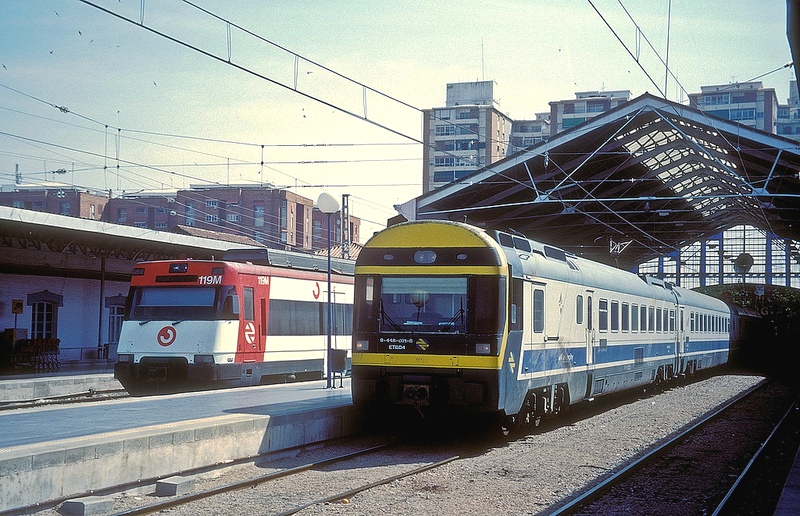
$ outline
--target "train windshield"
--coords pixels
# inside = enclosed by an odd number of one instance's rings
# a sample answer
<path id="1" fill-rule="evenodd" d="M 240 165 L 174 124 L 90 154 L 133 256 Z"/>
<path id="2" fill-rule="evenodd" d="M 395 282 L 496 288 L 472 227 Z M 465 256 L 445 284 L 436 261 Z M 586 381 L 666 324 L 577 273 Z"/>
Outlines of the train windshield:
<path id="1" fill-rule="evenodd" d="M 128 319 L 142 321 L 175 319 L 182 320 L 203 320 L 236 319 L 232 305 L 236 299 L 234 287 L 198 287 L 182 286 L 154 287 L 135 287 L 131 293 Z"/>
<path id="2" fill-rule="evenodd" d="M 467 277 L 426 277 L 386 277 L 382 278 L 379 305 L 379 330 L 386 332 L 443 332 L 464 333 L 466 329 L 467 291 Z"/>

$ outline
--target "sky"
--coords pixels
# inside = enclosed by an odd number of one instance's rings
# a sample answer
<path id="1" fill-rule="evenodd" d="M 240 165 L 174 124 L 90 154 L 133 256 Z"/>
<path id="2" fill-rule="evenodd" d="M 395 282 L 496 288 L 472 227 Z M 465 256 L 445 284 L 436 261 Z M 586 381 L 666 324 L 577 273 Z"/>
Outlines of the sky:
<path id="1" fill-rule="evenodd" d="M 647 92 L 682 103 L 703 85 L 760 80 L 785 104 L 794 74 L 786 33 L 786 0 L 507 0 L 501 1 L 277 0 L 90 0 L 1 0 L 0 9 L 0 183 L 5 192 L 14 183 L 17 164 L 24 184 L 57 181 L 85 189 L 111 191 L 114 195 L 213 184 L 275 184 L 315 200 L 324 191 L 336 197 L 349 193 L 351 215 L 363 218 L 362 241 L 396 213 L 391 207 L 422 194 L 421 109 L 444 106 L 447 83 L 493 79 L 500 109 L 516 120 L 549 111 L 548 101 L 570 99 L 579 91 L 630 90 L 633 98 Z"/>

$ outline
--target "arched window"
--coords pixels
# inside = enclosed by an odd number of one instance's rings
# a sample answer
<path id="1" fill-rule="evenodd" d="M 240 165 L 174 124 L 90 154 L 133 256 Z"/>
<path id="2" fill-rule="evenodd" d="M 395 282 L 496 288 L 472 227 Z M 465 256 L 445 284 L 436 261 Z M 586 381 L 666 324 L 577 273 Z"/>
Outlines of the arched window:
<path id="1" fill-rule="evenodd" d="M 63 296 L 45 290 L 27 296 L 27 305 L 32 307 L 31 334 L 31 338 L 36 339 L 40 338 L 45 339 L 57 338 L 58 307 L 63 306 Z"/>

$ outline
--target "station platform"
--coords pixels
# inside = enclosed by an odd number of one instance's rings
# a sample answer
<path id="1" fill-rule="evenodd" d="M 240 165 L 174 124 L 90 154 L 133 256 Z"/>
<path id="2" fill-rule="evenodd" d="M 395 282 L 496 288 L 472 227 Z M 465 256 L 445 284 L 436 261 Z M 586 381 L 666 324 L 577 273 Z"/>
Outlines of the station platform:
<path id="1" fill-rule="evenodd" d="M 17 509 L 45 501 L 83 496 L 103 488 L 139 479 L 153 479 L 176 475 L 189 470 L 351 435 L 362 430 L 364 421 L 352 406 L 349 379 L 345 378 L 341 388 L 327 389 L 325 380 L 319 381 L 111 400 L 88 404 L 49 406 L 0 412 L 0 467 L 0 512 Z M 54 381 L 75 375 L 49 376 Z M 0 383 L 27 381 L 19 378 L 13 380 L 3 379 Z M 87 378 L 108 376 L 88 374 Z"/>
<path id="2" fill-rule="evenodd" d="M 91 389 L 99 391 L 122 389 L 122 385 L 113 376 L 114 362 L 89 362 L 84 363 L 62 365 L 59 369 L 44 370 L 22 369 L 0 370 L 0 403 L 4 402 L 34 400 L 47 397 L 86 393 Z"/>

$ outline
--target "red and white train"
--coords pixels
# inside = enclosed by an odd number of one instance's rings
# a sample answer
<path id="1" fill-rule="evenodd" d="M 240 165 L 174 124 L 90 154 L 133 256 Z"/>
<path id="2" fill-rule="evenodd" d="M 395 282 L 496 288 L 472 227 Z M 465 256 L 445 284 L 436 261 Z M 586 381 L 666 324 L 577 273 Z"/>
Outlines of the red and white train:
<path id="1" fill-rule="evenodd" d="M 142 262 L 134 269 L 119 341 L 115 376 L 130 393 L 136 395 L 320 379 L 328 368 L 327 258 L 269 250 L 269 254 L 246 261 L 175 260 Z M 352 327 L 353 283 L 353 262 L 333 259 L 332 263 L 331 332 L 334 355 L 340 357 L 350 346 Z"/>

